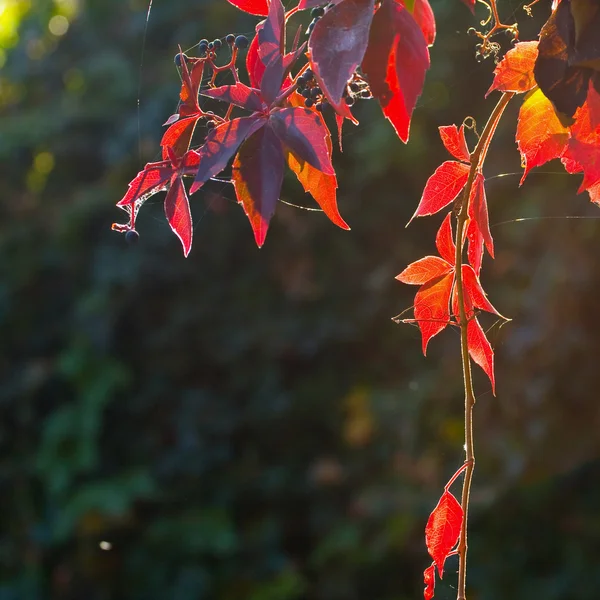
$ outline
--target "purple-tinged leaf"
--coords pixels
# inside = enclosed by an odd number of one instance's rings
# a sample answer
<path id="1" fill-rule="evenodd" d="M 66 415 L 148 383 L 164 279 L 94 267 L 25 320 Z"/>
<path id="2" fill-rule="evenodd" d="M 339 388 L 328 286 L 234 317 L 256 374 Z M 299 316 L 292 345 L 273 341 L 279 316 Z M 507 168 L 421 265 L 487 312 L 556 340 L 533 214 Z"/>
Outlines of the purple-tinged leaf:
<path id="1" fill-rule="evenodd" d="M 259 91 L 251 88 L 240 82 L 232 85 L 226 85 L 214 88 L 204 90 L 200 93 L 205 96 L 232 104 L 253 112 L 265 110 L 265 107 L 261 99 Z"/>
<path id="2" fill-rule="evenodd" d="M 209 179 L 224 169 L 237 150 L 244 139 L 265 125 L 266 119 L 261 117 L 251 116 L 234 119 L 218 126 L 209 133 L 204 144 L 197 151 L 200 160 L 197 175 L 190 189 L 190 193 L 194 193 Z"/>
<path id="3" fill-rule="evenodd" d="M 252 227 L 257 245 L 261 247 L 265 240 L 270 220 L 274 212 L 281 189 L 283 178 L 284 155 L 281 143 L 270 127 L 263 127 L 248 137 L 242 146 L 233 164 L 232 179 L 238 200 L 242 205 Z"/>
<path id="4" fill-rule="evenodd" d="M 369 37 L 369 31 L 373 17 L 374 4 L 373 0 L 344 0 L 332 7 L 317 21 L 309 41 L 309 49 L 313 71 L 325 94 L 334 107 L 340 107 L 346 84 L 362 61 L 366 50 Z"/>
<path id="5" fill-rule="evenodd" d="M 301 159 L 305 161 L 315 168 L 324 173 L 331 175 L 335 173 L 326 141 L 328 132 L 321 115 L 305 108 L 293 107 L 274 111 L 270 115 L 269 124 L 282 143 Z"/>

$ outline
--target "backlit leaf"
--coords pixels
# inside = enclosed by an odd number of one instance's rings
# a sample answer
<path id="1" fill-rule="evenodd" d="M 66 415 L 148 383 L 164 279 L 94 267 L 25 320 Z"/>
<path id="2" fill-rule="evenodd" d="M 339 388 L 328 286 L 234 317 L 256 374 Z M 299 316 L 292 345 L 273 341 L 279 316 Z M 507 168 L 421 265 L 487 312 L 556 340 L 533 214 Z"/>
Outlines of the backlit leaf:
<path id="1" fill-rule="evenodd" d="M 424 600 L 430 600 L 434 597 L 435 579 L 435 565 L 433 564 L 424 571 L 424 582 L 425 586 L 424 591 Z"/>
<path id="2" fill-rule="evenodd" d="M 264 243 L 271 218 L 275 210 L 281 189 L 283 178 L 284 155 L 282 146 L 280 141 L 270 127 L 263 127 L 248 137 L 241 147 L 233 163 L 232 178 L 237 198 L 242 205 L 252 227 L 257 245 L 261 247 Z"/>
<path id="3" fill-rule="evenodd" d="M 462 280 L 463 288 L 469 299 L 472 306 L 479 309 L 486 311 L 496 315 L 501 316 L 500 314 L 490 302 L 481 285 L 479 278 L 472 267 L 469 265 L 462 265 Z"/>
<path id="4" fill-rule="evenodd" d="M 164 205 L 166 217 L 171 228 L 179 238 L 183 246 L 184 256 L 188 256 L 192 243 L 192 222 L 189 204 L 186 192 L 181 178 L 177 177 L 171 184 L 170 188 L 166 196 Z"/>
<path id="5" fill-rule="evenodd" d="M 414 307 L 414 316 L 422 333 L 422 344 L 423 354 L 426 354 L 426 350 L 430 339 L 442 331 L 448 324 L 450 320 L 449 304 L 454 276 L 453 271 L 439 278 L 431 280 L 420 288 L 415 296 Z"/>
<path id="6" fill-rule="evenodd" d="M 328 131 L 321 115 L 306 108 L 298 107 L 291 107 L 273 111 L 269 119 L 269 125 L 285 146 L 301 159 L 320 171 L 330 175 L 335 173 L 331 160 L 330 152 L 326 142 Z"/>
<path id="7" fill-rule="evenodd" d="M 251 116 L 234 119 L 220 125 L 209 132 L 203 145 L 197 151 L 200 158 L 200 162 L 197 175 L 190 189 L 190 194 L 198 190 L 207 180 L 216 175 L 225 168 L 245 138 L 264 126 L 266 119 Z"/>
<path id="8" fill-rule="evenodd" d="M 470 168 L 468 165 L 454 161 L 447 161 L 440 165 L 426 183 L 421 199 L 416 211 L 411 220 L 417 217 L 434 214 L 454 201 L 466 185 Z"/>
<path id="9" fill-rule="evenodd" d="M 423 285 L 434 279 L 436 279 L 449 273 L 453 270 L 454 266 L 438 256 L 427 256 L 408 265 L 405 270 L 395 277 L 396 279 L 404 283 L 412 285 Z"/>
<path id="10" fill-rule="evenodd" d="M 188 149 L 199 117 L 191 117 L 180 119 L 169 126 L 162 138 L 160 144 L 162 148 L 162 156 L 164 160 L 168 159 L 168 148 L 172 148 L 178 156 L 182 156 Z"/>
<path id="11" fill-rule="evenodd" d="M 452 493 L 446 490 L 442 495 L 437 505 L 430 515 L 425 530 L 425 538 L 428 551 L 434 562 L 437 567 L 440 578 L 443 576 L 443 570 L 445 561 L 448 555 L 457 544 L 462 524 L 463 516 L 463 511 L 461 506 Z"/>
<path id="12" fill-rule="evenodd" d="M 250 111 L 260 111 L 266 108 L 261 99 L 259 91 L 251 88 L 240 82 L 232 85 L 226 85 L 214 88 L 210 88 L 202 91 L 201 95 L 226 102 Z"/>
<path id="13" fill-rule="evenodd" d="M 461 161 L 468 163 L 470 162 L 470 156 L 465 137 L 465 128 L 463 123 L 458 129 L 455 124 L 447 126 L 440 126 L 439 129 L 440 136 L 444 145 L 450 154 L 455 158 Z"/>
<path id="14" fill-rule="evenodd" d="M 486 94 L 486 97 L 494 90 L 505 92 L 523 93 L 528 91 L 536 85 L 534 74 L 535 63 L 538 56 L 538 41 L 518 42 L 513 49 L 509 50 L 494 71 L 495 77 L 491 87 Z"/>
<path id="15" fill-rule="evenodd" d="M 257 31 L 258 43 L 258 55 L 265 68 L 260 84 L 261 95 L 267 104 L 271 104 L 280 91 L 284 76 L 283 58 L 285 47 L 285 10 L 280 0 L 270 0 L 268 17 Z"/>
<path id="16" fill-rule="evenodd" d="M 441 257 L 453 266 L 455 263 L 455 257 L 456 247 L 453 238 L 451 222 L 451 213 L 448 213 L 441 225 L 436 235 L 436 246 Z"/>
<path id="17" fill-rule="evenodd" d="M 493 394 L 495 395 L 494 355 L 493 350 L 481 326 L 476 318 L 472 318 L 467 325 L 468 350 L 472 360 L 482 368 L 490 380 Z"/>
<path id="18" fill-rule="evenodd" d="M 230 3 L 243 11 L 253 15 L 262 16 L 266 16 L 268 13 L 268 4 L 267 0 L 228 0 Z"/>
<path id="19" fill-rule="evenodd" d="M 139 172 L 135 178 L 129 184 L 128 189 L 125 195 L 116 205 L 121 207 L 143 200 L 160 191 L 166 188 L 170 181 L 173 171 L 171 164 L 169 160 L 146 164 L 143 171 Z"/>
<path id="20" fill-rule="evenodd" d="M 309 49 L 313 71 L 329 101 L 336 107 L 341 105 L 342 97 L 348 81 L 364 57 L 369 37 L 369 30 L 373 16 L 374 0 L 343 0 L 331 8 L 317 22 L 309 40 Z"/>
<path id="21" fill-rule="evenodd" d="M 392 0 L 385 0 L 373 19 L 367 50 L 362 63 L 362 68 L 368 78 L 373 96 L 377 98 L 386 117 L 391 123 L 402 141 L 408 141 L 411 116 L 423 86 L 426 71 L 429 67 L 429 54 L 426 41 L 422 31 L 411 14 L 403 6 Z"/>
<path id="22" fill-rule="evenodd" d="M 470 219 L 467 228 L 467 234 L 468 244 L 467 257 L 470 264 L 478 275 L 480 272 L 482 263 L 484 243 L 483 237 L 477 224 L 475 221 Z"/>
<path id="23" fill-rule="evenodd" d="M 568 130 L 561 123 L 551 103 L 540 88 L 528 92 L 519 113 L 516 137 L 524 168 L 524 172 L 520 182 L 522 184 L 530 170 L 560 156 L 564 149 L 568 139 Z"/>
<path id="24" fill-rule="evenodd" d="M 487 201 L 485 191 L 485 183 L 484 176 L 479 171 L 476 175 L 471 192 L 468 207 L 468 216 L 477 226 L 482 236 L 490 256 L 494 257 L 494 247 L 489 225 Z"/>

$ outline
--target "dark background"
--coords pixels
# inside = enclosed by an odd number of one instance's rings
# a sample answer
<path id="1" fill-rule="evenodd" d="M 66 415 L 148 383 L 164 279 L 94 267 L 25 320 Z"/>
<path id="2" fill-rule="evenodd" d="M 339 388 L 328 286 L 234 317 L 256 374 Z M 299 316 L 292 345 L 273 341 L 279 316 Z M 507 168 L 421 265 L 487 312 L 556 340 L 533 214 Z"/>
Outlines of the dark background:
<path id="1" fill-rule="evenodd" d="M 419 220 L 404 229 L 428 176 L 446 156 L 436 128 L 473 115 L 481 128 L 496 99 L 483 97 L 492 80 L 493 62 L 477 63 L 467 28 L 478 22 L 458 0 L 433 0 L 439 29 L 426 86 L 413 122 L 409 146 L 401 144 L 372 101 L 358 107 L 360 127 L 346 126 L 345 153 L 335 152 L 340 209 L 353 231 L 340 231 L 322 215 L 280 204 L 263 250 L 256 249 L 249 226 L 228 185 L 214 182 L 192 198 L 195 244 L 187 261 L 164 218 L 161 195 L 146 203 L 139 218 L 140 244 L 131 248 L 109 226 L 124 215 L 114 206 L 144 162 L 156 159 L 163 121 L 175 110 L 179 81 L 172 60 L 177 49 L 232 32 L 251 34 L 256 21 L 220 0 L 153 0 L 141 70 L 147 0 L 0 0 L 0 467 L 0 600 L 408 600 L 422 597 L 422 571 L 429 563 L 423 539 L 424 524 L 446 481 L 463 461 L 461 372 L 457 331 L 446 331 L 432 342 L 427 360 L 421 354 L 418 330 L 389 320 L 411 306 L 415 290 L 393 279 L 409 262 L 434 251 L 433 237 L 442 217 Z M 514 320 L 502 328 L 486 320 L 496 352 L 497 398 L 476 366 L 476 465 L 472 502 L 469 570 L 470 600 L 597 599 L 600 587 L 599 355 L 600 215 L 557 162 L 545 166 L 518 189 L 520 166 L 513 135 L 519 100 L 509 109 L 493 144 L 485 170 L 497 257 L 484 263 L 483 283 L 496 307 Z M 508 22 L 513 10 L 523 24 L 522 39 L 532 39 L 549 8 L 540 3 L 534 20 L 527 20 L 518 4 L 500 3 Z M 450 560 L 436 598 L 455 598 L 456 563 Z M 311 205 L 292 176 L 284 185 L 284 200 Z M 567 215 L 593 216 L 589 219 L 546 219 Z"/>

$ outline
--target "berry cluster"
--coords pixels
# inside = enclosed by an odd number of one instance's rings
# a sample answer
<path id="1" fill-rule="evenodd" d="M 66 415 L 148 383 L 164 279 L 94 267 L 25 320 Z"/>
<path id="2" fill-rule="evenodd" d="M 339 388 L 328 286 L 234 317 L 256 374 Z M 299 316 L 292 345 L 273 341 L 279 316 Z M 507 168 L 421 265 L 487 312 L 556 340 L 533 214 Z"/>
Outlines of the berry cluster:
<path id="1" fill-rule="evenodd" d="M 310 68 L 305 71 L 296 80 L 298 92 L 305 98 L 304 103 L 307 108 L 315 107 L 320 112 L 322 112 L 327 104 L 327 100 L 325 98 L 321 89 L 318 85 Z"/>
<path id="2" fill-rule="evenodd" d="M 222 49 L 223 45 L 222 40 L 217 38 L 210 42 L 206 39 L 201 39 L 199 43 L 197 44 L 199 57 L 204 58 L 215 58 L 218 52 Z M 242 50 L 248 48 L 249 44 L 248 38 L 244 35 L 239 35 L 229 34 L 225 37 L 225 41 L 229 47 Z M 185 54 L 179 53 L 174 56 L 175 65 L 179 68 L 181 67 L 181 61 L 182 57 L 186 62 L 190 58 Z"/>
<path id="3" fill-rule="evenodd" d="M 355 101 L 359 99 L 366 99 L 373 98 L 367 82 L 357 73 L 355 73 L 347 85 L 343 95 L 345 101 L 348 106 L 354 105 Z"/>

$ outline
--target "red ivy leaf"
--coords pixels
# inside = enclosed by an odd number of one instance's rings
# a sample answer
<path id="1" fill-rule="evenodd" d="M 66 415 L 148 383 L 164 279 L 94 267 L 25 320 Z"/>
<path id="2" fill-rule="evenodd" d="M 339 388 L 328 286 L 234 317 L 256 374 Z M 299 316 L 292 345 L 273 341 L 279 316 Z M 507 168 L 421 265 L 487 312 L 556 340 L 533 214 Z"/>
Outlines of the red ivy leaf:
<path id="1" fill-rule="evenodd" d="M 411 221 L 416 217 L 434 214 L 455 200 L 466 184 L 470 167 L 465 164 L 454 161 L 447 161 L 441 164 L 428 180 L 425 187 L 419 204 L 415 213 L 411 219 Z"/>
<path id="2" fill-rule="evenodd" d="M 421 29 L 428 46 L 432 46 L 435 40 L 436 34 L 436 27 L 434 14 L 428 0 L 414 0 L 414 4 L 412 12 L 413 17 Z"/>
<path id="3" fill-rule="evenodd" d="M 258 16 L 266 16 L 268 13 L 268 4 L 267 0 L 228 0 L 231 4 L 235 6 L 241 10 L 250 14 Z"/>
<path id="4" fill-rule="evenodd" d="M 199 60 L 193 63 L 192 70 L 189 72 L 187 60 L 182 57 L 181 62 L 182 85 L 180 93 L 180 99 L 181 103 L 179 107 L 179 113 L 180 117 L 186 117 L 198 114 L 200 111 L 198 103 L 198 93 L 201 83 L 203 75 L 204 64 L 204 60 Z"/>
<path id="5" fill-rule="evenodd" d="M 192 243 L 192 222 L 188 198 L 182 181 L 180 177 L 175 177 L 165 199 L 165 213 L 170 226 L 174 232 L 179 238 L 182 244 L 185 258 L 187 257 L 190 251 Z"/>
<path id="6" fill-rule="evenodd" d="M 465 128 L 463 123 L 458 129 L 455 124 L 447 126 L 440 126 L 439 129 L 440 136 L 445 147 L 453 157 L 463 162 L 470 163 L 470 156 L 465 137 Z"/>
<path id="7" fill-rule="evenodd" d="M 502 60 L 497 66 L 494 72 L 495 77 L 491 87 L 486 94 L 486 98 L 493 90 L 498 90 L 504 92 L 524 93 L 532 89 L 536 84 L 535 78 L 533 73 L 536 60 L 538 56 L 538 41 L 518 42 L 513 49 L 508 51 Z"/>
<path id="8" fill-rule="evenodd" d="M 478 275 L 479 275 L 481 268 L 483 255 L 484 241 L 480 230 L 477 224 L 474 220 L 470 219 L 467 228 L 468 249 L 467 252 L 468 261 Z"/>
<path id="9" fill-rule="evenodd" d="M 258 53 L 258 49 L 259 45 L 258 40 L 258 34 L 252 38 L 246 57 L 246 67 L 248 74 L 251 87 L 254 88 L 260 89 L 263 76 L 265 72 L 265 66 L 260 59 Z M 288 75 L 284 80 L 280 90 L 285 90 L 294 84 L 292 78 Z M 282 64 L 285 70 L 287 61 L 294 62 L 289 57 L 293 57 L 292 52 L 284 57 Z M 257 30 L 261 28 L 263 24 L 259 24 Z M 305 44 L 301 47 L 304 48 Z"/>
<path id="10" fill-rule="evenodd" d="M 331 8 L 317 22 L 309 40 L 309 49 L 313 71 L 321 87 L 331 104 L 337 108 L 341 108 L 342 97 L 348 81 L 364 57 L 369 37 L 369 30 L 373 18 L 374 0 L 343 0 Z"/>
<path id="11" fill-rule="evenodd" d="M 456 248 L 452 234 L 451 217 L 451 213 L 448 214 L 442 223 L 436 235 L 436 246 L 441 257 L 453 266 L 454 265 Z"/>
<path id="12" fill-rule="evenodd" d="M 477 173 L 471 192 L 468 208 L 468 216 L 477 226 L 482 236 L 489 254 L 494 258 L 494 252 L 493 239 L 490 233 L 487 203 L 485 192 L 485 180 L 482 173 Z"/>
<path id="13" fill-rule="evenodd" d="M 449 305 L 451 292 L 455 274 L 451 272 L 439 278 L 430 281 L 422 286 L 418 291 L 415 297 L 414 306 L 414 315 L 422 334 L 422 344 L 423 354 L 426 355 L 426 350 L 430 339 L 439 333 L 447 326 L 450 321 Z"/>
<path id="14" fill-rule="evenodd" d="M 463 518 L 463 511 L 459 503 L 452 493 L 446 490 L 442 495 L 437 505 L 430 515 L 425 530 L 426 545 L 429 553 L 438 569 L 440 579 L 443 575 L 443 570 L 445 561 L 448 555 L 456 545 L 459 537 Z"/>
<path id="15" fill-rule="evenodd" d="M 168 148 L 172 148 L 176 155 L 181 156 L 187 152 L 198 120 L 198 116 L 194 116 L 178 120 L 169 126 L 162 138 L 160 144 L 162 148 L 162 156 L 164 160 L 168 160 Z"/>
<path id="16" fill-rule="evenodd" d="M 199 148 L 197 152 L 200 158 L 199 168 L 194 181 L 190 189 L 190 193 L 195 193 L 207 180 L 216 175 L 225 168 L 243 141 L 250 135 L 265 125 L 266 119 L 260 117 L 253 116 L 234 119 L 222 124 L 210 131 L 203 146 Z"/>
<path id="17" fill-rule="evenodd" d="M 494 357 L 493 350 L 481 326 L 476 318 L 472 318 L 468 323 L 467 328 L 468 349 L 472 360 L 482 368 L 490 380 L 492 387 L 493 394 L 495 395 Z"/>
<path id="18" fill-rule="evenodd" d="M 253 112 L 264 110 L 266 108 L 261 99 L 259 91 L 251 88 L 240 82 L 232 85 L 226 85 L 210 89 L 203 90 L 201 93 L 202 95 L 226 102 L 240 107 Z"/>
<path id="19" fill-rule="evenodd" d="M 499 312 L 493 306 L 489 301 L 481 285 L 479 278 L 472 267 L 469 265 L 462 265 L 462 278 L 463 288 L 469 300 L 469 304 L 476 308 L 501 316 Z M 470 310 L 466 310 L 467 316 L 470 317 Z M 458 318 L 458 312 L 454 315 Z"/>
<path id="20" fill-rule="evenodd" d="M 598 81 L 598 87 L 600 91 L 600 74 L 597 73 L 590 81 L 586 103 L 588 108 L 590 121 L 592 128 L 596 129 L 596 128 L 600 127 L 600 92 L 594 86 L 594 80 Z"/>
<path id="21" fill-rule="evenodd" d="M 372 94 L 378 99 L 384 114 L 391 123 L 402 141 L 408 141 L 411 116 L 423 86 L 426 71 L 429 67 L 429 53 L 424 35 L 414 18 L 404 7 L 393 0 L 384 0 L 380 8 L 375 14 L 371 28 L 367 50 L 362 63 L 362 67 L 369 81 Z"/>
<path id="22" fill-rule="evenodd" d="M 424 571 L 424 582 L 425 586 L 424 593 L 424 600 L 430 600 L 434 597 L 435 579 L 435 565 L 433 564 Z"/>
<path id="23" fill-rule="evenodd" d="M 441 277 L 449 273 L 453 270 L 454 266 L 438 256 L 427 256 L 408 265 L 406 269 L 396 276 L 396 279 L 406 284 L 413 285 L 423 285 L 434 279 Z"/>
<path id="24" fill-rule="evenodd" d="M 291 107 L 273 111 L 270 116 L 269 125 L 285 146 L 301 159 L 320 171 L 330 175 L 335 174 L 326 140 L 328 132 L 321 116 L 315 112 L 302 107 Z"/>
<path id="25" fill-rule="evenodd" d="M 283 58 L 285 46 L 285 10 L 280 0 L 270 0 L 268 17 L 261 27 L 257 29 L 258 45 L 257 51 L 260 59 L 265 68 L 260 84 L 261 94 L 267 104 L 271 104 L 280 91 L 284 77 L 284 71 Z"/>
<path id="26" fill-rule="evenodd" d="M 143 171 L 139 172 L 135 178 L 129 183 L 128 190 L 123 198 L 116 205 L 120 207 L 143 201 L 152 195 L 164 189 L 168 186 L 173 171 L 170 160 L 146 164 Z"/>
<path id="27" fill-rule="evenodd" d="M 520 184 L 521 185 L 532 168 L 539 166 L 553 159 L 561 156 L 568 140 L 568 130 L 561 123 L 551 102 L 546 97 L 540 88 L 528 92 L 519 113 L 516 136 L 518 147 L 521 154 L 524 171 Z"/>
<path id="28" fill-rule="evenodd" d="M 242 205 L 252 227 L 257 245 L 261 247 L 265 240 L 270 220 L 274 212 L 281 188 L 283 179 L 284 153 L 281 143 L 270 127 L 263 127 L 248 137 L 242 145 L 233 165 L 232 179 L 238 200 Z"/>
<path id="29" fill-rule="evenodd" d="M 577 164 L 584 174 L 583 180 L 579 190 L 581 192 L 593 186 L 600 181 L 600 146 L 596 143 L 588 143 L 582 142 L 575 138 L 569 140 L 563 156 L 564 161 L 570 160 Z"/>

